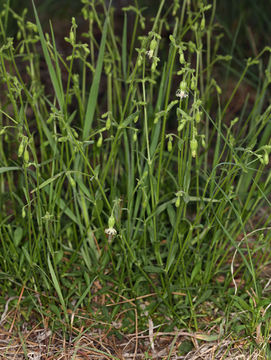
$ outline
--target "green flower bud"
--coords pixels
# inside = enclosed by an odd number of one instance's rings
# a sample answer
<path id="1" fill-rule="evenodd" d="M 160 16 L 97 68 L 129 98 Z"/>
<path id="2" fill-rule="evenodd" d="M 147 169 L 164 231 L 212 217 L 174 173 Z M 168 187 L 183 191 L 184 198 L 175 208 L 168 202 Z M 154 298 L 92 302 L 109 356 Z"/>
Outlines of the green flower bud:
<path id="1" fill-rule="evenodd" d="M 196 123 L 200 123 L 202 113 L 199 111 L 198 111 L 195 116 L 195 119 Z"/>
<path id="2" fill-rule="evenodd" d="M 182 80 L 180 84 L 180 88 L 182 91 L 186 91 L 187 87 L 187 82 L 183 80 L 183 82 Z"/>
<path id="3" fill-rule="evenodd" d="M 190 83 L 191 90 L 196 90 L 197 86 L 197 82 L 195 77 L 193 76 L 191 80 L 191 85 Z"/>
<path id="4" fill-rule="evenodd" d="M 233 126 L 239 121 L 239 117 L 235 117 L 231 122 L 230 126 L 232 127 Z"/>
<path id="5" fill-rule="evenodd" d="M 134 132 L 133 137 L 133 141 L 136 142 L 137 140 L 137 132 Z"/>
<path id="6" fill-rule="evenodd" d="M 195 44 L 191 41 L 189 41 L 188 46 L 190 52 L 193 53 L 195 52 L 196 48 Z"/>
<path id="7" fill-rule="evenodd" d="M 186 123 L 186 121 L 182 121 L 179 125 L 177 129 L 179 133 L 181 130 L 183 130 L 184 127 Z"/>
<path id="8" fill-rule="evenodd" d="M 24 50 L 24 43 L 22 43 L 22 44 L 19 51 L 20 54 L 23 54 Z"/>
<path id="9" fill-rule="evenodd" d="M 264 152 L 263 163 L 266 165 L 268 165 L 269 161 L 269 156 L 267 152 Z"/>
<path id="10" fill-rule="evenodd" d="M 184 64 L 185 62 L 184 54 L 182 52 L 179 57 L 180 64 Z"/>
<path id="11" fill-rule="evenodd" d="M 108 223 L 108 227 L 110 228 L 114 228 L 115 222 L 114 216 L 112 214 L 109 218 Z"/>
<path id="12" fill-rule="evenodd" d="M 24 139 L 22 139 L 18 149 L 18 157 L 21 157 L 23 154 L 25 143 Z"/>
<path id="13" fill-rule="evenodd" d="M 111 126 L 111 120 L 109 116 L 106 121 L 106 129 L 109 130 Z"/>
<path id="14" fill-rule="evenodd" d="M 174 4 L 172 14 L 172 16 L 175 16 L 179 7 L 180 7 L 179 0 L 174 0 Z"/>
<path id="15" fill-rule="evenodd" d="M 192 139 L 190 142 L 190 147 L 193 159 L 194 157 L 195 159 L 197 151 L 198 143 L 196 139 Z"/>
<path id="16" fill-rule="evenodd" d="M 203 17 L 200 24 L 200 29 L 202 32 L 205 28 L 205 17 Z"/>
<path id="17" fill-rule="evenodd" d="M 134 123 L 138 123 L 137 122 L 139 118 L 138 114 L 134 119 Z"/>
<path id="18" fill-rule="evenodd" d="M 22 218 L 25 218 L 26 214 L 24 206 L 22 209 Z"/>
<path id="19" fill-rule="evenodd" d="M 141 28 L 144 30 L 145 28 L 145 22 L 143 17 L 141 17 L 139 21 L 140 21 Z"/>
<path id="20" fill-rule="evenodd" d="M 75 40 L 74 32 L 72 31 L 70 31 L 70 37 L 69 38 L 71 43 L 74 44 Z"/>
<path id="21" fill-rule="evenodd" d="M 159 59 L 160 58 L 155 57 L 154 56 L 153 61 L 151 68 L 151 70 L 153 73 L 156 69 Z"/>
<path id="22" fill-rule="evenodd" d="M 153 51 L 155 50 L 157 46 L 157 42 L 156 39 L 153 39 L 150 44 L 150 50 Z"/>
<path id="23" fill-rule="evenodd" d="M 102 146 L 103 138 L 102 134 L 101 134 L 97 142 L 97 147 L 100 148 Z"/>
<path id="24" fill-rule="evenodd" d="M 178 196 L 175 203 L 176 208 L 178 208 L 180 205 L 180 196 Z"/>
<path id="25" fill-rule="evenodd" d="M 199 26 L 198 22 L 195 22 L 192 26 L 193 31 L 197 32 L 195 31 L 197 31 Z"/>
<path id="26" fill-rule="evenodd" d="M 216 84 L 216 89 L 218 94 L 220 95 L 222 92 L 221 88 Z"/>
<path id="27" fill-rule="evenodd" d="M 172 150 L 172 142 L 173 141 L 169 140 L 167 146 L 168 152 L 171 152 Z"/>
<path id="28" fill-rule="evenodd" d="M 60 137 L 58 138 L 58 142 L 66 142 L 67 141 L 67 137 L 65 136 Z"/>
<path id="29" fill-rule="evenodd" d="M 27 148 L 25 148 L 24 153 L 24 162 L 27 163 L 29 162 L 29 152 Z"/>
<path id="30" fill-rule="evenodd" d="M 139 55 L 137 60 L 137 64 L 139 68 L 142 64 L 142 60 L 143 60 L 141 55 Z"/>

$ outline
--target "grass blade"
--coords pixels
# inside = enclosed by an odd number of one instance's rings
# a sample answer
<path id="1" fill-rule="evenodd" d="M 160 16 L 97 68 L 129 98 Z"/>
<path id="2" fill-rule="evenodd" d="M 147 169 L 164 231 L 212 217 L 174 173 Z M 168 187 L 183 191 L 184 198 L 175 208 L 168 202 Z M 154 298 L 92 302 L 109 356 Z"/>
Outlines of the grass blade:
<path id="1" fill-rule="evenodd" d="M 32 1 L 32 3 L 34 11 L 35 18 L 38 29 L 39 34 L 42 47 L 44 55 L 50 76 L 55 92 L 61 110 L 63 109 L 64 101 L 63 93 L 62 92 L 60 83 L 53 65 L 47 48 L 46 42 L 41 25 L 39 19 L 34 2 L 33 0 Z"/>
<path id="2" fill-rule="evenodd" d="M 100 82 L 101 75 L 103 64 L 104 55 L 108 26 L 108 16 L 107 16 L 103 27 L 101 43 L 99 51 L 98 59 L 97 60 L 97 64 L 90 91 L 88 100 L 86 113 L 84 121 L 83 136 L 84 141 L 88 138 L 92 124 L 98 95 L 98 91 Z"/>
<path id="3" fill-rule="evenodd" d="M 65 302 L 62 294 L 60 286 L 58 281 L 54 270 L 50 260 L 49 253 L 48 256 L 48 265 L 51 276 L 53 283 L 54 286 L 60 301 L 61 305 L 62 305 L 65 316 L 66 321 L 68 322 L 68 315 Z"/>

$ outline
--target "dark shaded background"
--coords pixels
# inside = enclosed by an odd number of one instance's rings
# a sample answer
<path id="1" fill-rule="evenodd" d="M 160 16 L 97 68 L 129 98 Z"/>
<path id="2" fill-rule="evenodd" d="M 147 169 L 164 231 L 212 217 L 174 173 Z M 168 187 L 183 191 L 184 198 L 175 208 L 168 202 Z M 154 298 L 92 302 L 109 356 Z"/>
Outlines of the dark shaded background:
<path id="1" fill-rule="evenodd" d="M 254 53 L 261 50 L 265 46 L 271 44 L 271 22 L 269 19 L 271 12 L 271 1 L 267 0 L 217 0 L 216 20 L 224 27 L 226 34 L 222 45 L 224 49 L 225 53 L 233 50 L 234 38 L 239 44 L 235 46 L 234 55 L 237 60 L 257 55 Z M 50 18 L 59 28 L 58 33 L 64 32 L 62 36 L 66 35 L 66 28 L 69 28 L 71 16 L 79 16 L 82 5 L 81 0 L 34 0 L 42 21 L 45 25 Z M 25 8 L 29 8 L 28 16 L 33 18 L 32 4 L 31 0 L 0 0 L 1 8 L 8 2 L 11 8 L 16 12 L 20 13 Z M 138 0 L 139 7 L 145 7 L 144 16 L 147 18 L 154 16 L 158 8 L 159 0 Z M 135 0 L 112 0 L 112 5 L 120 10 L 122 6 L 133 5 Z M 10 18 L 8 26 L 8 32 L 9 36 L 14 36 L 16 32 L 16 23 Z M 110 2 L 105 0 L 105 3 Z"/>

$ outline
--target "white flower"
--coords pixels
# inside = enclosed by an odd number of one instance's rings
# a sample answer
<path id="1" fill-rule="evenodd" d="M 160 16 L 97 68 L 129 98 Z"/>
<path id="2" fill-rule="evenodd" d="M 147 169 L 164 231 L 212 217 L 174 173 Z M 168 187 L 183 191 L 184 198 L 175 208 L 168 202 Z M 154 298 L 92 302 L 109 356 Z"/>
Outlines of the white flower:
<path id="1" fill-rule="evenodd" d="M 150 50 L 145 53 L 148 55 L 149 59 L 151 59 L 153 57 L 154 51 L 152 50 Z"/>
<path id="2" fill-rule="evenodd" d="M 109 235 L 110 236 L 115 236 L 117 233 L 116 229 L 115 229 L 111 227 L 112 228 L 109 228 L 105 229 L 105 234 Z"/>
<path id="3" fill-rule="evenodd" d="M 180 98 L 181 99 L 188 97 L 188 92 L 187 94 L 184 90 L 178 89 L 176 92 L 176 96 Z"/>

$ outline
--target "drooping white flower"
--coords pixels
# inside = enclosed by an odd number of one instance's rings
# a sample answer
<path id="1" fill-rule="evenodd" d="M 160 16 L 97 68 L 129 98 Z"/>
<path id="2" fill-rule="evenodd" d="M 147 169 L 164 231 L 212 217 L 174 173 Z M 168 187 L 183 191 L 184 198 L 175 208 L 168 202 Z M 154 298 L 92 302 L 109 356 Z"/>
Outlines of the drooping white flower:
<path id="1" fill-rule="evenodd" d="M 154 50 L 150 49 L 150 50 L 146 52 L 146 53 L 150 60 L 153 56 L 154 52 Z"/>
<path id="2" fill-rule="evenodd" d="M 112 236 L 115 236 L 117 234 L 117 230 L 112 227 L 110 228 L 105 229 L 105 234 Z"/>
<path id="3" fill-rule="evenodd" d="M 183 90 L 179 89 L 176 91 L 176 96 L 180 98 L 181 99 L 187 98 L 188 97 L 188 93 Z"/>

